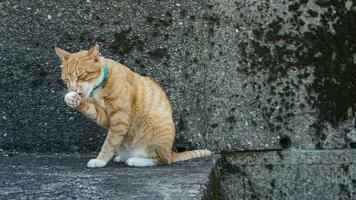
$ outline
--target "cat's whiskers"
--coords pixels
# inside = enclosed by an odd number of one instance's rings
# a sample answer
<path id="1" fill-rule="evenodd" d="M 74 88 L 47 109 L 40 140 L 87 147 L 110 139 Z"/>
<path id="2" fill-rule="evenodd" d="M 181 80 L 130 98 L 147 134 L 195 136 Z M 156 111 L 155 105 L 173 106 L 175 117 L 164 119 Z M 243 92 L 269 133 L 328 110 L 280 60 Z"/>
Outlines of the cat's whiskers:
<path id="1" fill-rule="evenodd" d="M 59 95 L 61 99 L 64 99 L 65 95 L 71 91 L 68 90 L 63 90 L 58 93 L 61 95 Z"/>

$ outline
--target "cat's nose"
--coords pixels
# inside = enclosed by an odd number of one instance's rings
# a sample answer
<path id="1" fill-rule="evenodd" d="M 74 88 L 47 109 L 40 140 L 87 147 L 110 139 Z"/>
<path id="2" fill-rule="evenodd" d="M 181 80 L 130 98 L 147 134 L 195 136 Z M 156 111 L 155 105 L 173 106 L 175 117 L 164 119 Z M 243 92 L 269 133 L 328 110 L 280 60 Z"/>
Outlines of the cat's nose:
<path id="1" fill-rule="evenodd" d="M 70 83 L 69 88 L 70 91 L 76 92 L 77 91 L 77 87 L 76 83 Z"/>

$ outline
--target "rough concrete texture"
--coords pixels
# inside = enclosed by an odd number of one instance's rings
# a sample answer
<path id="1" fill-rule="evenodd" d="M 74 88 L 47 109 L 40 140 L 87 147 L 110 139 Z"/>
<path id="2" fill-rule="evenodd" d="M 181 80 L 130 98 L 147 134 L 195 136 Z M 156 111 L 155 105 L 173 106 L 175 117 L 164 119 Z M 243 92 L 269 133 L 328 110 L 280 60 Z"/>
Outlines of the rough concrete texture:
<path id="1" fill-rule="evenodd" d="M 355 108 L 356 94 L 354 91 L 356 75 L 355 32 L 356 16 L 355 3 L 349 0 L 341 1 L 310 0 L 288 1 L 260 1 L 254 0 L 232 1 L 228 0 L 182 1 L 60 1 L 15 1 L 0 2 L 0 71 L 1 75 L 0 100 L 0 149 L 19 149 L 29 151 L 91 151 L 100 149 L 105 132 L 65 105 L 62 99 L 66 89 L 60 80 L 59 60 L 53 52 L 53 46 L 57 45 L 72 52 L 82 48 L 87 49 L 95 40 L 101 44 L 102 54 L 128 65 L 137 72 L 157 79 L 168 94 L 173 106 L 177 133 L 176 149 L 208 148 L 213 150 L 244 149 L 271 149 L 290 148 L 317 149 L 356 148 Z"/>
<path id="2" fill-rule="evenodd" d="M 219 143 L 232 149 L 252 149 L 297 148 L 310 149 L 355 148 L 355 140 L 350 138 L 355 136 L 355 105 L 356 101 L 355 90 L 356 71 L 355 50 L 356 33 L 354 28 L 356 23 L 356 9 L 354 1 L 317 1 L 313 0 L 287 1 L 259 1 L 253 0 L 235 1 L 224 0 L 220 1 L 208 1 L 205 7 L 210 24 L 207 33 L 211 47 L 207 53 L 209 57 L 206 79 L 206 97 L 208 116 L 207 144 Z"/>
<path id="3" fill-rule="evenodd" d="M 0 155 L 0 180 L 0 199 L 128 199 L 158 199 L 165 199 L 169 200 L 174 199 L 211 199 L 207 192 L 209 184 L 209 174 L 215 166 L 215 162 L 216 158 L 212 157 L 192 160 L 185 162 L 176 163 L 170 166 L 164 166 L 140 168 L 136 168 L 128 167 L 122 164 L 114 163 L 110 163 L 107 167 L 92 169 L 86 168 L 86 163 L 92 157 L 86 156 L 59 154 L 18 154 L 20 153 L 11 154 L 2 152 Z"/>
<path id="4" fill-rule="evenodd" d="M 293 151 L 255 151 L 228 153 L 224 154 L 220 164 L 225 166 L 221 172 L 220 198 L 237 200 L 242 199 L 296 199 L 294 200 L 305 199 L 331 200 L 338 199 L 356 199 L 356 150 L 303 150 Z"/>
<path id="5" fill-rule="evenodd" d="M 53 50 L 53 46 L 57 45 L 72 52 L 88 48 L 96 41 L 100 43 L 102 55 L 115 59 L 130 66 L 136 71 L 144 75 L 152 76 L 162 85 L 172 101 L 178 133 L 177 149 L 202 148 L 205 144 L 203 136 L 205 132 L 204 103 L 204 66 L 197 61 L 201 56 L 200 45 L 199 28 L 202 24 L 197 9 L 201 8 L 196 1 L 177 2 L 173 1 L 65 1 L 58 2 L 37 1 L 0 1 L 0 33 L 1 37 L 0 46 L 1 69 L 0 106 L 1 119 L 0 126 L 0 149 L 19 149 L 29 151 L 88 151 L 99 150 L 104 138 L 105 132 L 76 112 L 65 106 L 63 99 L 65 92 L 65 87 L 60 79 L 59 61 Z"/>

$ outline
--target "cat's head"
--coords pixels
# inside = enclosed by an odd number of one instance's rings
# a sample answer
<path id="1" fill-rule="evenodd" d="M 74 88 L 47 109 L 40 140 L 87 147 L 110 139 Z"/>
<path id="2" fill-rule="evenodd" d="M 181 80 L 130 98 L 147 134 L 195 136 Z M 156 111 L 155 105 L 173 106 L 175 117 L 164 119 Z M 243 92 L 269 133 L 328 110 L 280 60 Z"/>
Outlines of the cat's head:
<path id="1" fill-rule="evenodd" d="M 93 89 L 100 81 L 103 70 L 103 63 L 102 59 L 99 55 L 99 47 L 97 44 L 89 50 L 82 50 L 76 53 L 70 53 L 55 46 L 55 51 L 62 61 L 61 66 L 61 77 L 64 83 L 67 87 L 69 91 L 77 92 L 82 98 L 88 98 L 89 94 Z"/>

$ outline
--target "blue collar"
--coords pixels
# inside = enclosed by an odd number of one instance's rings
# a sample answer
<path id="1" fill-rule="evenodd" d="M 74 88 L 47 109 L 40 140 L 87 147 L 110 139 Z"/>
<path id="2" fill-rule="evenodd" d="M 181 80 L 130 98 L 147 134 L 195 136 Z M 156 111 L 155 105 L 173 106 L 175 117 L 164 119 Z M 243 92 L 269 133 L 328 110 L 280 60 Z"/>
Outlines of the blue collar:
<path id="1" fill-rule="evenodd" d="M 106 79 L 108 72 L 108 66 L 109 65 L 105 64 L 104 69 L 103 76 L 99 84 L 96 85 L 90 93 L 89 96 L 92 97 L 93 97 L 94 93 L 94 91 L 101 87 L 104 83 Z"/>

